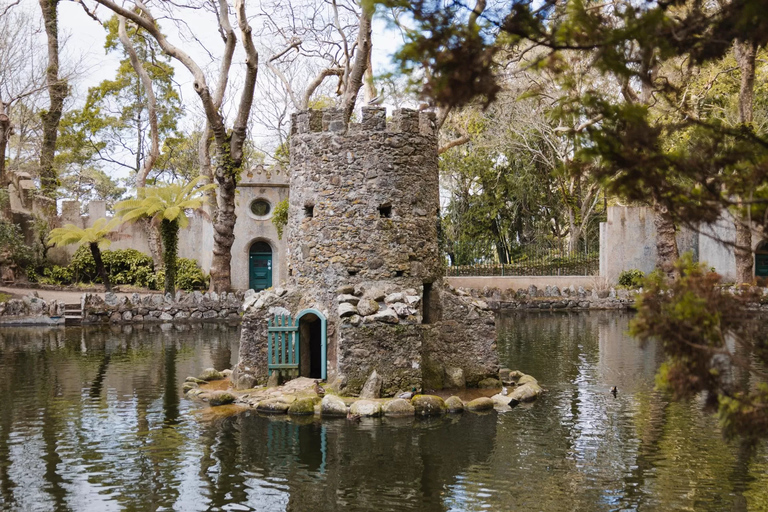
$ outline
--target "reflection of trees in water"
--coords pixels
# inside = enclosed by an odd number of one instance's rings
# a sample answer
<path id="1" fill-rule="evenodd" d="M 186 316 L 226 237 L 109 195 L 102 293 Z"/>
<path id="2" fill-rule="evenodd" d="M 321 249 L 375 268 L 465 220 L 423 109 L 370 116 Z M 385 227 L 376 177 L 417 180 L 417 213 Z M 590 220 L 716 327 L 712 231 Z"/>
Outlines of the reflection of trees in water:
<path id="1" fill-rule="evenodd" d="M 154 326 L 120 326 L 56 329 L 0 329 L 0 393 L 5 399 L 0 401 L 0 509 L 16 507 L 26 508 L 37 502 L 56 510 L 76 506 L 79 492 L 96 496 L 96 491 L 80 483 L 95 487 L 102 498 L 116 500 L 126 509 L 172 508 L 179 497 L 178 472 L 188 463 L 188 432 L 180 432 L 180 383 L 186 375 L 198 372 L 222 351 L 232 354 L 226 344 L 237 345 L 237 329 L 221 325 L 168 327 Z M 28 467 L 40 474 L 26 474 Z"/>

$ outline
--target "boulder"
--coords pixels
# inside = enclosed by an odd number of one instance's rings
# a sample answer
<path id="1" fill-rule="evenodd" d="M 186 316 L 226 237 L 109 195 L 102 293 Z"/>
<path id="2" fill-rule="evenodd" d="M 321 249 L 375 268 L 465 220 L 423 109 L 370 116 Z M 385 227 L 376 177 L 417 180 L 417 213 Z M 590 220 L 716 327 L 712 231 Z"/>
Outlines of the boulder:
<path id="1" fill-rule="evenodd" d="M 485 389 L 498 388 L 502 387 L 501 381 L 495 378 L 485 378 L 479 382 L 477 387 L 480 388 Z"/>
<path id="2" fill-rule="evenodd" d="M 269 377 L 267 383 L 267 388 L 271 388 L 279 386 L 279 376 L 278 372 L 274 371 L 269 375 Z"/>
<path id="3" fill-rule="evenodd" d="M 445 369 L 444 381 L 444 388 L 465 388 L 466 384 L 463 370 L 460 368 L 454 367 L 450 367 Z"/>
<path id="4" fill-rule="evenodd" d="M 377 417 L 382 415 L 382 408 L 380 403 L 370 400 L 358 400 L 351 405 L 349 412 L 350 415 L 355 415 L 367 417 Z"/>
<path id="5" fill-rule="evenodd" d="M 490 410 L 494 408 L 494 402 L 491 398 L 485 397 L 481 397 L 471 401 L 467 403 L 466 408 L 470 411 L 485 411 Z"/>
<path id="6" fill-rule="evenodd" d="M 160 320 L 165 321 L 169 321 L 173 320 L 173 316 L 170 314 L 166 312 L 162 312 L 160 315 Z"/>
<path id="7" fill-rule="evenodd" d="M 491 399 L 495 405 L 500 407 L 509 405 L 512 400 L 509 394 L 504 396 L 501 392 L 491 397 Z"/>
<path id="8" fill-rule="evenodd" d="M 199 388 L 198 384 L 194 382 L 184 382 L 183 387 L 182 385 L 182 390 L 184 394 L 188 393 L 190 390 Z"/>
<path id="9" fill-rule="evenodd" d="M 224 379 L 224 375 L 213 368 L 208 368 L 203 371 L 199 377 L 199 380 L 208 381 L 219 380 Z"/>
<path id="10" fill-rule="evenodd" d="M 357 307 L 358 313 L 362 316 L 368 316 L 378 312 L 379 310 L 379 305 L 376 301 L 369 299 L 363 299 L 358 302 Z"/>
<path id="11" fill-rule="evenodd" d="M 286 414 L 290 406 L 291 405 L 282 400 L 277 398 L 260 401 L 257 407 L 257 411 L 269 414 Z"/>
<path id="12" fill-rule="evenodd" d="M 321 412 L 322 416 L 339 417 L 347 416 L 347 407 L 344 401 L 338 396 L 328 394 L 321 400 Z"/>
<path id="13" fill-rule="evenodd" d="M 359 395 L 359 398 L 364 399 L 375 399 L 380 398 L 381 388 L 383 381 L 376 371 L 375 369 L 366 381 Z"/>
<path id="14" fill-rule="evenodd" d="M 448 411 L 445 403 L 441 397 L 430 395 L 416 395 L 411 402 L 415 409 L 415 414 L 418 416 L 436 416 L 444 414 Z"/>
<path id="15" fill-rule="evenodd" d="M 124 321 L 128 321 L 132 320 L 133 316 L 132 312 L 130 311 L 126 311 L 122 314 L 122 318 Z"/>
<path id="16" fill-rule="evenodd" d="M 464 411 L 464 405 L 462 401 L 459 397 L 455 396 L 450 396 L 445 402 L 447 408 L 449 413 L 459 413 Z"/>
<path id="17" fill-rule="evenodd" d="M 529 382 L 521 386 L 518 386 L 513 392 L 508 395 L 510 401 L 528 402 L 536 400 L 543 390 L 537 383 Z"/>
<path id="18" fill-rule="evenodd" d="M 236 398 L 233 394 L 227 391 L 213 391 L 209 396 L 209 404 L 212 406 L 217 406 L 230 404 L 234 402 Z"/>
<path id="19" fill-rule="evenodd" d="M 537 380 L 533 377 L 531 375 L 523 374 L 517 380 L 517 384 L 519 385 L 523 385 L 529 383 L 534 383 L 538 384 Z"/>
<path id="20" fill-rule="evenodd" d="M 295 415 L 299 416 L 304 415 L 313 415 L 315 403 L 314 399 L 310 398 L 301 398 L 293 402 L 288 409 L 288 415 Z"/>
<path id="21" fill-rule="evenodd" d="M 395 400 L 388 401 L 382 405 L 382 411 L 385 416 L 413 416 L 415 413 L 415 409 L 409 400 L 401 399 L 393 399 Z"/>

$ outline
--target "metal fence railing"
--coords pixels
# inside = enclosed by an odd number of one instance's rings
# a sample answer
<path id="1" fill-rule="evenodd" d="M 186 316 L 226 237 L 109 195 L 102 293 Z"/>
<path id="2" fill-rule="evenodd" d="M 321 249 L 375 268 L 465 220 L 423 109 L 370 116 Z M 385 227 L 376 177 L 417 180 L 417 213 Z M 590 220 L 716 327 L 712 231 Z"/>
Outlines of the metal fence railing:
<path id="1" fill-rule="evenodd" d="M 595 250 L 590 252 L 582 251 L 572 253 L 566 250 L 548 247 L 520 246 L 511 249 L 506 259 L 508 263 L 502 263 L 499 252 L 494 244 L 476 243 L 472 244 L 452 244 L 444 251 L 446 259 L 448 276 L 580 276 L 598 275 L 599 271 L 599 252 Z"/>

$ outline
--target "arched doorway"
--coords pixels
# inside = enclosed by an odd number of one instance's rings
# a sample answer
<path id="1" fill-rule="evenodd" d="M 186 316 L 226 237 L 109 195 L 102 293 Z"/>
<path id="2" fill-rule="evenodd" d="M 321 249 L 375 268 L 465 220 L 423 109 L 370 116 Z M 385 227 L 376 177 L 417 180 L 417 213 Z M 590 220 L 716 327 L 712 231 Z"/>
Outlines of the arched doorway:
<path id="1" fill-rule="evenodd" d="M 249 288 L 257 291 L 272 287 L 272 248 L 267 242 L 261 241 L 257 241 L 252 244 L 249 251 Z"/>
<path id="2" fill-rule="evenodd" d="M 768 277 L 768 240 L 762 240 L 758 245 L 755 251 L 755 277 Z"/>
<path id="3" fill-rule="evenodd" d="M 325 380 L 327 375 L 327 329 L 325 315 L 314 309 L 308 309 L 300 312 L 296 318 L 296 323 L 299 329 L 300 356 L 299 367 L 299 375 L 311 378 Z"/>

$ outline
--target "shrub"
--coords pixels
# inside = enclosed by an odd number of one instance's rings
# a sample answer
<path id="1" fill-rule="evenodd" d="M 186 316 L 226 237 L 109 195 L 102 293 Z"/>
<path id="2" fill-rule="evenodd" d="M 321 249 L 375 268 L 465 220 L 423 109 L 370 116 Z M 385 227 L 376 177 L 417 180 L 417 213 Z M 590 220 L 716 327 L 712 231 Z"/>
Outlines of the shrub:
<path id="1" fill-rule="evenodd" d="M 0 251 L 8 250 L 11 258 L 16 265 L 20 267 L 26 266 L 33 262 L 34 258 L 34 254 L 31 248 L 25 244 L 24 237 L 19 226 L 11 222 L 4 220 L 0 220 L 0 247 Z"/>
<path id="2" fill-rule="evenodd" d="M 645 276 L 643 272 L 637 269 L 631 269 L 620 272 L 618 281 L 619 285 L 626 288 L 635 289 L 642 287 Z"/>
<path id="3" fill-rule="evenodd" d="M 208 289 L 208 277 L 202 271 L 195 260 L 184 258 L 177 258 L 176 288 L 187 291 Z M 157 276 L 157 289 L 161 289 L 164 287 L 165 275 L 162 270 L 156 274 Z"/>
<path id="4" fill-rule="evenodd" d="M 43 272 L 44 277 L 38 280 L 42 283 L 61 285 L 72 284 L 74 276 L 72 270 L 68 267 L 63 267 L 56 265 L 51 266 L 53 267 L 45 268 Z"/>
<path id="5" fill-rule="evenodd" d="M 272 222 L 276 229 L 277 230 L 278 238 L 282 239 L 283 232 L 288 220 L 288 215 L 289 203 L 288 199 L 284 199 L 277 204 L 274 209 L 273 212 Z"/>

